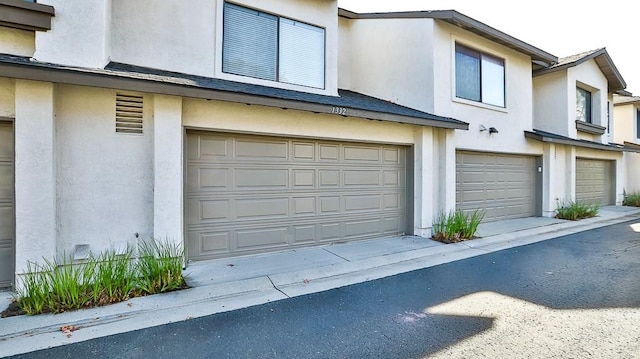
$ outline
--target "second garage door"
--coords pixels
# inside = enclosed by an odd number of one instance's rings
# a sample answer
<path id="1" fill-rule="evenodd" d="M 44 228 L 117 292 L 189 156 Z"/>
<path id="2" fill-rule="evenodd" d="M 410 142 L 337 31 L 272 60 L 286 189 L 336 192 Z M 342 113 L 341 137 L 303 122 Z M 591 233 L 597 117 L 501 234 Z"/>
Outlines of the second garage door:
<path id="1" fill-rule="evenodd" d="M 606 160 L 584 159 L 578 158 L 576 161 L 576 201 L 586 203 L 597 203 L 601 205 L 606 205 L 615 204 L 615 180 L 613 168 L 615 162 Z"/>
<path id="2" fill-rule="evenodd" d="M 456 207 L 468 212 L 480 209 L 485 211 L 485 221 L 535 216 L 537 211 L 536 181 L 537 175 L 537 157 L 528 156 L 458 151 L 456 155 Z"/>
<path id="3" fill-rule="evenodd" d="M 352 143 L 199 132 L 192 132 L 187 135 L 187 164 L 185 200 L 185 220 L 188 258 L 192 260 L 215 258 L 342 241 L 349 241 L 401 234 L 407 231 L 407 201 L 406 148 L 401 146 Z"/>

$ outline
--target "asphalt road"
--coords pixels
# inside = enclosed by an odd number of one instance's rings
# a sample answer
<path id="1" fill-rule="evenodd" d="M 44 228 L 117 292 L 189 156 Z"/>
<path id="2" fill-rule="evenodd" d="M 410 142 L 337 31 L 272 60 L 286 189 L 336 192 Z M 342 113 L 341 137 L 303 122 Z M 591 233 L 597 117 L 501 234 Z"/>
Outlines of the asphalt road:
<path id="1" fill-rule="evenodd" d="M 633 231 L 630 222 L 571 235 L 365 283 L 235 311 L 97 339 L 19 356 L 15 358 L 309 358 L 368 358 L 477 357 L 500 358 L 548 357 L 640 358 L 640 233 Z"/>

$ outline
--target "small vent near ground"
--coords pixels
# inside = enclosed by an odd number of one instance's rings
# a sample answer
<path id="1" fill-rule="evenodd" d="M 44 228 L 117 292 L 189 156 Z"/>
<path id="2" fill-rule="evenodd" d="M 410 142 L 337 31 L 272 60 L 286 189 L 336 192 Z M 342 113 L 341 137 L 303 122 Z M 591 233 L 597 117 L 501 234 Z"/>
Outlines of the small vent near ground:
<path id="1" fill-rule="evenodd" d="M 116 93 L 116 133 L 143 134 L 143 97 L 139 95 Z"/>

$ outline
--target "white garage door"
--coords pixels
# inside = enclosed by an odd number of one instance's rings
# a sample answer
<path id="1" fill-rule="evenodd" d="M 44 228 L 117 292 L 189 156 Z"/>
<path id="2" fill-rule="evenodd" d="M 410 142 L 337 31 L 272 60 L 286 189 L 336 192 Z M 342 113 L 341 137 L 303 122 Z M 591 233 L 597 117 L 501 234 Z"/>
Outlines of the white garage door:
<path id="1" fill-rule="evenodd" d="M 200 132 L 190 132 L 187 136 L 187 160 L 185 218 L 188 259 L 195 260 L 263 252 L 296 247 L 373 238 L 401 234 L 407 231 L 406 147 L 388 145 L 352 143 Z"/>
<path id="2" fill-rule="evenodd" d="M 529 156 L 457 151 L 456 156 L 456 208 L 469 212 L 480 209 L 485 211 L 485 221 L 490 221 L 513 218 L 536 216 L 536 157 Z"/>
<path id="3" fill-rule="evenodd" d="M 576 161 L 576 201 L 586 203 L 597 203 L 601 205 L 608 205 L 615 204 L 615 179 L 613 167 L 614 161 L 587 159 L 578 158 Z"/>

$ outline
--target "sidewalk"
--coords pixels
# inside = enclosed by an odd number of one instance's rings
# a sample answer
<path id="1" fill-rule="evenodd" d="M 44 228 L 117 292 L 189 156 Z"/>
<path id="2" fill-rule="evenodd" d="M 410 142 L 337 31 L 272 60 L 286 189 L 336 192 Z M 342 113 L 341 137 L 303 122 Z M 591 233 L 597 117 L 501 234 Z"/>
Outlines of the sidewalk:
<path id="1" fill-rule="evenodd" d="M 293 250 L 274 253 L 193 263 L 188 266 L 186 273 L 190 289 L 166 294 L 136 298 L 109 306 L 53 315 L 21 316 L 0 319 L 0 357 L 8 356 L 91 339 L 237 309 L 354 284 L 476 256 L 500 250 L 529 244 L 578 232 L 640 218 L 640 208 L 608 206 L 602 208 L 598 217 L 575 222 L 539 217 L 510 220 L 482 224 L 477 232 L 482 238 L 460 243 L 447 245 L 424 238 L 407 236 Z M 0 291 L 0 311 L 10 302 L 12 294 Z M 60 327 L 72 324 L 76 330 L 68 334 L 61 332 Z"/>

